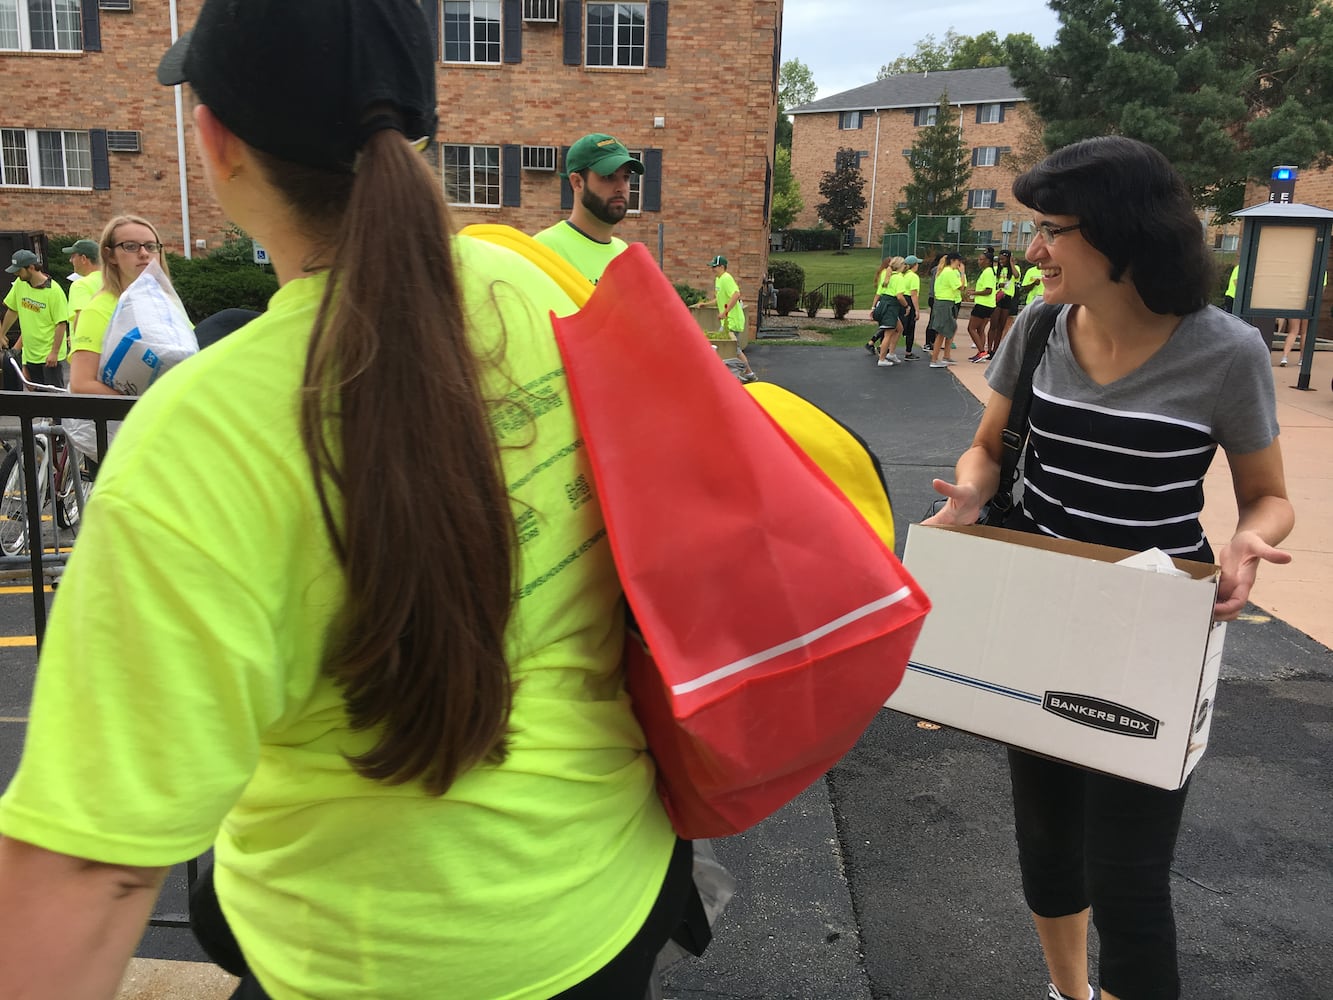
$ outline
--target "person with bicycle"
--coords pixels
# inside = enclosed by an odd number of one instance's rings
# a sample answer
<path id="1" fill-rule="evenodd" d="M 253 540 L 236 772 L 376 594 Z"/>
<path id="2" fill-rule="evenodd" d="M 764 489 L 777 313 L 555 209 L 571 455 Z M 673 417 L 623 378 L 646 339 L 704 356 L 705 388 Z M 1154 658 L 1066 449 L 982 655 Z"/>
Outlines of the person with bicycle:
<path id="1" fill-rule="evenodd" d="M 222 212 L 268 247 L 280 285 L 263 316 L 169 371 L 132 410 L 102 470 L 46 636 L 23 759 L 0 807 L 0 967 L 15 994 L 112 997 L 169 866 L 214 848 L 214 867 L 192 895 L 196 932 L 215 958 L 241 978 L 235 998 L 618 1000 L 645 995 L 657 952 L 697 902 L 689 843 L 677 838 L 655 789 L 655 770 L 623 685 L 624 598 L 599 509 L 549 317 L 575 310 L 557 284 L 516 252 L 453 233 L 440 184 L 422 153 L 437 134 L 436 51 L 417 0 L 204 0 L 196 25 L 162 59 L 159 82 L 190 85 L 196 147 Z M 157 239 L 117 232 L 115 242 Z"/>
<path id="2" fill-rule="evenodd" d="M 3 316 L 0 320 L 0 342 L 6 338 L 11 327 L 18 321 L 20 333 L 12 348 L 21 355 L 26 377 L 33 382 L 62 387 L 66 383 L 61 365 L 68 354 L 69 307 L 65 292 L 54 279 L 41 268 L 40 258 L 32 250 L 20 249 L 13 254 L 7 272 L 16 276 L 5 298 Z"/>

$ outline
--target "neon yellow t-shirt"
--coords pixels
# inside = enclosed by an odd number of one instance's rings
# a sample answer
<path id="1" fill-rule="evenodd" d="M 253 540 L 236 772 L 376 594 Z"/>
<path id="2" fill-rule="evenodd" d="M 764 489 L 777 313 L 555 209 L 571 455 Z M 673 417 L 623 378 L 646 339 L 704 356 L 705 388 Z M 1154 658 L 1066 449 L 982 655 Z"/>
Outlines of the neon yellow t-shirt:
<path id="1" fill-rule="evenodd" d="M 103 272 L 99 269 L 88 274 L 72 284 L 68 294 L 68 303 L 71 322 L 103 288 Z"/>
<path id="2" fill-rule="evenodd" d="M 901 305 L 896 296 L 902 295 L 906 295 L 904 279 L 902 272 L 894 272 L 887 283 L 887 295 L 894 297 L 895 302 Z"/>
<path id="3" fill-rule="evenodd" d="M 995 270 L 991 267 L 986 267 L 980 272 L 975 287 L 974 304 L 979 306 L 994 307 L 996 303 L 997 284 Z"/>
<path id="4" fill-rule="evenodd" d="M 904 287 L 904 294 L 913 302 L 919 303 L 920 277 L 916 271 L 909 270 L 903 273 Z"/>
<path id="5" fill-rule="evenodd" d="M 956 302 L 962 302 L 962 293 L 963 277 L 956 268 L 943 263 L 936 276 L 934 287 L 934 296 L 936 300 L 946 300 Z"/>
<path id="6" fill-rule="evenodd" d="M 715 278 L 715 296 L 720 318 L 731 297 L 739 291 L 738 284 L 730 272 L 725 271 Z M 739 298 L 724 320 L 726 330 L 735 333 L 739 333 L 745 330 L 745 316 L 742 302 Z"/>
<path id="7" fill-rule="evenodd" d="M 533 238 L 552 249 L 569 262 L 589 280 L 596 284 L 611 260 L 627 249 L 627 242 L 613 236 L 609 243 L 601 243 L 591 238 L 575 227 L 566 219 L 556 224 L 535 234 Z"/>
<path id="8" fill-rule="evenodd" d="M 1236 294 L 1238 278 L 1239 266 L 1237 263 L 1233 268 L 1230 274 L 1227 288 L 1225 294 L 1228 297 L 1234 299 Z"/>
<path id="9" fill-rule="evenodd" d="M 889 294 L 889 284 L 894 274 L 891 269 L 886 268 L 877 274 L 876 295 L 881 296 Z"/>
<path id="10" fill-rule="evenodd" d="M 623 642 L 622 594 L 547 314 L 572 312 L 570 301 L 541 271 L 509 250 L 461 237 L 455 240 L 473 337 L 483 358 L 502 350 L 508 374 L 491 373 L 487 387 L 520 542 L 516 603 L 507 638 L 516 684 L 508 759 L 466 772 L 443 797 L 427 797 L 417 784 L 390 786 L 355 775 L 342 754 L 366 751 L 374 735 L 350 733 L 339 692 L 320 670 L 322 640 L 344 596 L 343 577 L 330 548 L 298 430 L 298 394 L 309 335 L 326 279 L 315 275 L 282 286 L 264 316 L 171 370 L 132 411 L 102 469 L 46 633 L 22 765 L 0 804 L 0 832 L 56 851 L 102 861 L 153 867 L 183 861 L 216 842 L 216 882 L 222 908 L 262 986 L 277 1000 L 413 1000 L 446 995 L 455 1000 L 543 1000 L 588 977 L 615 956 L 637 932 L 656 898 L 676 839 L 654 788 L 654 770 L 618 668 Z"/>
<path id="11" fill-rule="evenodd" d="M 50 278 L 42 288 L 36 288 L 22 279 L 15 278 L 4 300 L 4 306 L 16 313 L 22 338 L 22 355 L 24 364 L 42 365 L 49 356 L 55 341 L 56 327 L 62 323 L 69 323 L 69 310 L 66 295 L 55 279 Z M 58 359 L 67 358 L 69 348 L 68 328 L 62 338 Z"/>
<path id="12" fill-rule="evenodd" d="M 1027 291 L 1027 302 L 1029 303 L 1044 295 L 1044 284 L 1041 278 L 1041 268 L 1034 264 L 1024 273 L 1023 284 Z"/>
<path id="13" fill-rule="evenodd" d="M 118 297 L 106 290 L 102 290 L 83 307 L 71 339 L 70 351 L 74 352 L 81 351 L 91 351 L 100 357 L 106 332 L 118 302 Z"/>

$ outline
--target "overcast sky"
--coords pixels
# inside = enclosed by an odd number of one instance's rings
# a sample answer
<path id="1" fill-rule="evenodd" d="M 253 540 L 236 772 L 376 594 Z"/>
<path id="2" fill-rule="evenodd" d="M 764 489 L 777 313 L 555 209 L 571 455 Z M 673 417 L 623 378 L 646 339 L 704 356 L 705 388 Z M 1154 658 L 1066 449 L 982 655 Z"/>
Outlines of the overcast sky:
<path id="1" fill-rule="evenodd" d="M 1050 8 L 1034 0 L 1011 3 L 983 2 L 979 0 L 933 0 L 920 4 L 886 0 L 784 0 L 782 61 L 796 58 L 811 68 L 821 99 L 875 81 L 879 68 L 901 55 L 913 53 L 917 42 L 932 33 L 939 42 L 950 28 L 961 35 L 976 35 L 992 29 L 1002 38 L 1009 33 L 1029 33 L 1043 46 L 1053 43 L 1059 20 Z"/>

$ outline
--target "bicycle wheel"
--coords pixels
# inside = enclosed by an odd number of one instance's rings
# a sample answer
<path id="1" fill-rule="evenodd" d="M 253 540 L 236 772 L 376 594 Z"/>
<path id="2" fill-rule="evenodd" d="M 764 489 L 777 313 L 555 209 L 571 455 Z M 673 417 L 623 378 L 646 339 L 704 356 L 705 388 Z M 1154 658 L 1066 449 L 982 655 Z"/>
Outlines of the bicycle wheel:
<path id="1" fill-rule="evenodd" d="M 56 499 L 54 514 L 57 525 L 62 529 L 73 530 L 79 522 L 82 509 L 80 500 L 86 504 L 92 482 L 83 468 L 78 452 L 67 443 L 57 446 Z"/>
<path id="2" fill-rule="evenodd" d="M 3 496 L 0 500 L 0 551 L 5 555 L 20 555 L 27 549 L 27 519 L 23 478 L 23 467 L 20 459 L 21 451 L 14 447 L 4 458 L 0 466 L 0 481 L 3 485 Z"/>

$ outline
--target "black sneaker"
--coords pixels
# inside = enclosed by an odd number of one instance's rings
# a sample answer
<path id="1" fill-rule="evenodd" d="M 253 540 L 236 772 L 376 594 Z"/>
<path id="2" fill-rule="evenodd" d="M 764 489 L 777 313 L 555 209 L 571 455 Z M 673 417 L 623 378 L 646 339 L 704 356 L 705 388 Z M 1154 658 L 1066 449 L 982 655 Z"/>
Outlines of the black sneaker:
<path id="1" fill-rule="evenodd" d="M 920 357 L 916 352 L 912 351 L 907 351 L 904 356 L 904 360 L 916 360 Z"/>

